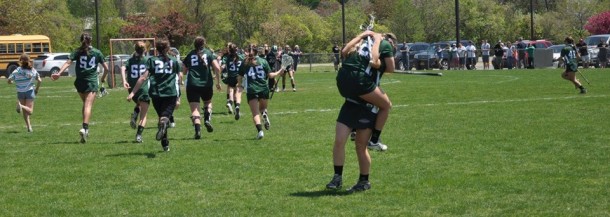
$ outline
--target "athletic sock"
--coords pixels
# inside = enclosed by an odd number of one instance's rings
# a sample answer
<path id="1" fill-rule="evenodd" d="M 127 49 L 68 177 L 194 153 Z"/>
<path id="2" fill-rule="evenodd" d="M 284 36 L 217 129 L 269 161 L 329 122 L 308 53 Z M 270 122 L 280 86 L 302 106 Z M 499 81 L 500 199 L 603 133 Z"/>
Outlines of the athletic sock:
<path id="1" fill-rule="evenodd" d="M 210 121 L 210 118 L 211 114 L 208 110 L 208 107 L 204 107 L 204 121 Z"/>
<path id="2" fill-rule="evenodd" d="M 200 132 L 201 130 L 201 124 L 195 124 L 195 130 L 196 132 Z"/>
<path id="3" fill-rule="evenodd" d="M 381 130 L 373 129 L 372 134 L 370 141 L 373 143 L 378 143 L 381 132 Z"/>
<path id="4" fill-rule="evenodd" d="M 172 123 L 174 123 L 174 117 L 172 114 L 169 118 L 169 122 Z"/>
<path id="5" fill-rule="evenodd" d="M 365 174 L 360 174 L 359 179 L 359 181 L 368 181 L 369 177 L 369 175 L 368 174 L 364 175 Z"/>
<path id="6" fill-rule="evenodd" d="M 339 166 L 335 165 L 334 168 L 334 173 L 338 175 L 342 175 L 343 169 L 343 165 Z"/>
<path id="7" fill-rule="evenodd" d="M 262 125 L 260 124 L 256 124 L 256 126 L 257 132 L 262 131 Z"/>
<path id="8" fill-rule="evenodd" d="M 238 108 L 240 107 L 240 103 L 235 103 L 235 107 Z"/>
<path id="9" fill-rule="evenodd" d="M 141 135 L 144 129 L 144 126 L 140 125 L 139 124 L 137 131 L 137 135 Z"/>
<path id="10" fill-rule="evenodd" d="M 87 124 L 89 123 L 83 123 L 82 125 L 83 129 L 88 130 L 89 125 Z"/>
<path id="11" fill-rule="evenodd" d="M 229 100 L 228 99 L 227 104 L 233 105 L 233 100 Z"/>
<path id="12" fill-rule="evenodd" d="M 134 108 L 134 113 L 138 114 L 140 112 L 140 108 L 137 106 L 135 107 Z"/>

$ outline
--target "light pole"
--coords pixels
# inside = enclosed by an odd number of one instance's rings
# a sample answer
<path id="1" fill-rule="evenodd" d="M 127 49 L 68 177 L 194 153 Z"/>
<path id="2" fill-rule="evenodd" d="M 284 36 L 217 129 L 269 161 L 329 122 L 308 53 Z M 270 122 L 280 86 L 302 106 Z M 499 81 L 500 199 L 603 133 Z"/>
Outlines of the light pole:
<path id="1" fill-rule="evenodd" d="M 342 13 L 342 38 L 343 46 L 345 46 L 346 40 L 345 22 L 345 12 L 344 5 L 346 1 L 347 0 L 340 0 Z"/>
<path id="2" fill-rule="evenodd" d="M 455 5 L 456 23 L 456 43 L 457 45 L 460 41 L 460 32 L 459 28 L 460 24 L 459 13 L 459 0 L 455 0 Z"/>
<path id="3" fill-rule="evenodd" d="M 531 32 L 530 33 L 530 40 L 535 40 L 534 35 L 534 23 L 533 6 L 533 0 L 530 0 L 530 24 L 531 22 L 530 28 Z"/>
<path id="4" fill-rule="evenodd" d="M 100 45 L 99 28 L 99 12 L 98 8 L 99 8 L 98 0 L 96 0 L 94 1 L 95 5 L 95 10 L 96 34 L 96 46 L 98 49 Z"/>

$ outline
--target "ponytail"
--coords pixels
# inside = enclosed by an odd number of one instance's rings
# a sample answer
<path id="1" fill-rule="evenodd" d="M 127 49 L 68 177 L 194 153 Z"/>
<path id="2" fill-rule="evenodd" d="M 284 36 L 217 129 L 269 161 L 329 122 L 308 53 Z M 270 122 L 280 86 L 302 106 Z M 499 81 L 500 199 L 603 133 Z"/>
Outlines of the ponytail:
<path id="1" fill-rule="evenodd" d="M 203 37 L 199 36 L 195 38 L 194 45 L 196 51 L 200 61 L 201 62 L 207 67 L 206 62 L 203 58 L 203 51 L 205 47 L 206 43 L 206 39 Z"/>
<path id="2" fill-rule="evenodd" d="M 134 49 L 135 51 L 132 56 L 132 57 L 137 58 L 139 60 L 141 60 L 144 55 L 144 53 L 146 49 L 145 43 L 143 41 L 139 41 L 134 45 Z"/>
<path id="3" fill-rule="evenodd" d="M 92 40 L 91 36 L 87 33 L 83 33 L 80 37 L 81 45 L 78 50 L 79 55 L 85 55 L 89 56 L 91 48 L 91 40 Z"/>
<path id="4" fill-rule="evenodd" d="M 157 50 L 159 53 L 159 55 L 163 57 L 163 61 L 166 62 L 170 60 L 169 56 L 167 55 L 170 46 L 169 41 L 165 40 L 160 40 L 156 42 L 155 46 Z"/>

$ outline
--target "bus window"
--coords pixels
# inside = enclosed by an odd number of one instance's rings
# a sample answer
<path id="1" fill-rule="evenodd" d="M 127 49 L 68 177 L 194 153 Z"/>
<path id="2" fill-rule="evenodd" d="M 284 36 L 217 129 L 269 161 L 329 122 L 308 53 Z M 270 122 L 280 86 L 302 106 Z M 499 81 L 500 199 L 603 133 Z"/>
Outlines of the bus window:
<path id="1" fill-rule="evenodd" d="M 26 52 L 30 53 L 32 50 L 32 44 L 28 43 L 24 44 L 25 46 L 25 52 Z"/>
<path id="2" fill-rule="evenodd" d="M 0 44 L 0 53 L 6 53 L 7 51 L 7 44 Z"/>
<path id="3" fill-rule="evenodd" d="M 34 43 L 33 46 L 33 51 L 31 52 L 35 52 L 37 53 L 41 52 L 42 48 L 41 49 L 41 44 L 39 43 Z"/>
<path id="4" fill-rule="evenodd" d="M 44 43 L 42 44 L 43 48 L 43 52 L 50 52 L 50 44 L 48 43 Z"/>
<path id="5" fill-rule="evenodd" d="M 21 53 L 25 52 L 23 50 L 23 44 L 19 43 L 17 43 L 16 46 L 16 51 L 17 53 Z"/>
<path id="6" fill-rule="evenodd" d="M 14 54 L 15 52 L 15 44 L 8 44 L 8 53 L 10 54 Z"/>

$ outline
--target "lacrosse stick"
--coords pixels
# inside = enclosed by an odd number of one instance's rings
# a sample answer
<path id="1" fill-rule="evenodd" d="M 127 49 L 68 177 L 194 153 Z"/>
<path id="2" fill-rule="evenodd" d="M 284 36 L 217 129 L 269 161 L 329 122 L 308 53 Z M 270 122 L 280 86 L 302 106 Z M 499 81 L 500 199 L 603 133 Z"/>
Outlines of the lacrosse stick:
<path id="1" fill-rule="evenodd" d="M 289 55 L 285 53 L 281 55 L 281 64 L 280 69 L 284 69 L 286 71 L 284 72 L 289 71 L 292 66 L 293 62 L 293 58 Z M 273 96 L 276 91 L 275 91 L 279 82 L 279 78 L 275 83 L 272 89 L 273 91 L 270 96 L 270 98 L 271 100 Z"/>
<path id="2" fill-rule="evenodd" d="M 580 70 L 577 70 L 577 71 L 581 76 L 587 83 L 587 84 L 591 85 L 589 81 L 585 76 Z"/>

